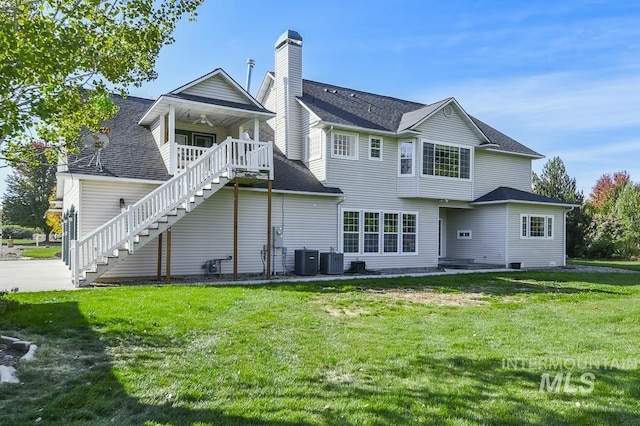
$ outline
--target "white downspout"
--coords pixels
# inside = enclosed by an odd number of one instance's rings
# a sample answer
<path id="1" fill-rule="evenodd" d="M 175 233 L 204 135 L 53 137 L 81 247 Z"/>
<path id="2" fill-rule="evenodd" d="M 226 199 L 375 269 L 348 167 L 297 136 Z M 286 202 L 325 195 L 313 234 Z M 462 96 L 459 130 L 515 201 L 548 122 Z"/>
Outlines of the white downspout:
<path id="1" fill-rule="evenodd" d="M 509 237 L 510 239 L 509 230 L 509 225 L 510 221 L 509 212 L 509 205 L 507 202 L 505 212 L 506 215 L 505 220 L 505 268 L 509 268 Z M 518 229 L 521 225 L 522 224 L 518 224 Z"/>
<path id="2" fill-rule="evenodd" d="M 337 249 L 343 248 L 344 247 L 340 247 L 341 237 L 340 237 L 342 226 L 342 218 L 340 212 L 340 206 L 345 200 L 345 196 L 343 195 L 340 201 L 336 204 L 337 210 L 337 219 L 338 217 L 337 226 L 337 235 L 336 233 L 337 238 L 336 243 Z M 343 249 L 342 252 L 344 253 Z"/>

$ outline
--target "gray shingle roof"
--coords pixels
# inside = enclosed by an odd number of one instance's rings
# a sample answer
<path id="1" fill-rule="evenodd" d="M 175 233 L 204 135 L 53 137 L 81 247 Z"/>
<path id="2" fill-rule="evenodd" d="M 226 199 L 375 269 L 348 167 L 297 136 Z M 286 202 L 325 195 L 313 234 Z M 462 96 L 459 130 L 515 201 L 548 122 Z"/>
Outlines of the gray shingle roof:
<path id="1" fill-rule="evenodd" d="M 533 193 L 515 189 L 508 187 L 498 187 L 498 188 L 474 200 L 473 203 L 487 203 L 510 202 L 522 202 L 533 203 L 550 204 L 572 206 L 573 204 L 565 202 L 559 199 L 552 198 Z"/>
<path id="2" fill-rule="evenodd" d="M 105 124 L 111 129 L 109 146 L 102 151 L 101 158 L 103 168 L 102 172 L 93 164 L 89 165 L 94 150 L 85 150 L 69 158 L 69 173 L 96 176 L 164 181 L 171 178 L 167 171 L 151 132 L 147 127 L 138 125 L 138 121 L 154 101 L 130 96 L 125 99 L 119 96 L 114 95 L 115 102 L 120 108 L 114 119 Z M 274 173 L 273 190 L 281 190 L 333 194 L 342 194 L 338 188 L 324 187 L 302 162 L 287 159 L 278 149 L 274 147 Z M 272 129 L 265 123 L 261 123 L 260 130 L 262 135 L 267 137 L 270 131 L 272 140 Z M 266 187 L 266 183 L 251 185 L 259 188 Z"/>
<path id="3" fill-rule="evenodd" d="M 502 151 L 534 156 L 539 157 L 543 157 L 542 155 L 518 142 L 506 135 L 474 117 L 470 116 L 470 117 L 478 127 L 487 137 L 492 143 L 499 145 L 496 149 Z"/>
<path id="4" fill-rule="evenodd" d="M 69 173 L 97 176 L 164 181 L 170 177 L 165 167 L 156 144 L 149 129 L 136 123 L 154 101 L 130 96 L 125 99 L 114 94 L 115 104 L 120 108 L 114 119 L 105 124 L 110 128 L 110 143 L 101 153 L 102 172 L 94 164 L 88 165 L 94 152 L 92 149 L 83 149 L 79 154 L 69 156 Z"/>
<path id="5" fill-rule="evenodd" d="M 273 189 L 278 190 L 319 193 L 340 195 L 343 192 L 338 188 L 327 187 L 320 183 L 307 167 L 301 161 L 289 159 L 274 146 L 274 174 Z M 268 183 L 262 182 L 251 186 L 257 188 L 266 188 Z"/>
<path id="6" fill-rule="evenodd" d="M 359 127 L 382 131 L 394 132 L 406 130 L 417 123 L 430 112 L 434 111 L 453 98 L 449 98 L 432 104 L 424 104 L 332 85 L 303 79 L 303 94 L 300 101 L 323 121 L 341 125 Z M 470 118 L 491 143 L 497 145 L 495 149 L 499 151 L 542 157 L 543 156 L 479 120 L 470 116 Z"/>
<path id="7" fill-rule="evenodd" d="M 303 80 L 303 95 L 300 99 L 304 104 L 324 121 L 333 123 L 385 131 L 396 132 L 402 118 L 403 114 L 423 107 L 426 105 L 385 96 L 355 90 L 307 80 Z"/>

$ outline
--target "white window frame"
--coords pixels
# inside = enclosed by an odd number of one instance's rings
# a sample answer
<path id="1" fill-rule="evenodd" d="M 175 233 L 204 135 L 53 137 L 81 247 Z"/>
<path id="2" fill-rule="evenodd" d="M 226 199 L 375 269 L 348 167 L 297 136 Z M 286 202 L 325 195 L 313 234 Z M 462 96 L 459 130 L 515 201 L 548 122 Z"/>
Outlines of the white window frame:
<path id="1" fill-rule="evenodd" d="M 211 134 L 199 133 L 193 132 L 192 134 L 191 145 L 195 147 L 209 147 L 214 146 L 217 142 L 217 138 L 216 134 Z M 197 145 L 195 144 L 199 141 L 197 140 L 205 140 L 204 145 Z M 207 146 L 207 145 L 211 141 L 211 145 Z"/>
<path id="2" fill-rule="evenodd" d="M 457 230 L 457 239 L 462 240 L 471 240 L 472 238 L 472 231 L 470 230 Z"/>
<path id="3" fill-rule="evenodd" d="M 543 239 L 554 240 L 554 229 L 555 215 L 533 214 L 520 214 L 520 220 L 519 227 L 520 239 L 526 239 L 545 240 Z M 531 218 L 535 218 L 543 218 L 543 236 L 531 236 Z"/>
<path id="4" fill-rule="evenodd" d="M 383 149 L 384 141 L 382 137 L 378 136 L 371 135 L 370 134 L 369 139 L 368 160 L 378 161 L 382 161 L 383 159 Z M 373 148 L 372 143 L 373 139 L 379 141 L 379 148 Z M 379 152 L 379 157 L 375 157 L 371 155 L 374 149 L 378 150 Z"/>
<path id="5" fill-rule="evenodd" d="M 341 159 L 358 160 L 358 150 L 359 138 L 357 133 L 344 132 L 340 131 L 332 131 L 331 138 L 331 157 L 334 158 Z M 351 138 L 349 143 L 351 154 L 347 155 L 339 153 L 336 153 L 336 136 L 341 136 Z"/>
<path id="6" fill-rule="evenodd" d="M 398 170 L 397 168 L 398 177 L 411 177 L 415 176 L 416 166 L 416 145 L 415 140 L 400 140 L 398 144 Z M 411 150 L 411 173 L 402 173 L 402 166 L 401 168 L 403 158 L 402 155 L 402 150 L 403 144 L 411 144 L 412 149 Z"/>
<path id="7" fill-rule="evenodd" d="M 361 231 L 363 227 L 362 224 L 362 213 L 357 210 L 351 210 L 345 209 L 340 212 L 340 238 L 340 242 L 341 252 L 347 254 L 358 254 L 363 251 L 362 244 L 362 235 Z M 357 245 L 358 251 L 356 252 L 350 252 L 346 253 L 344 250 L 344 237 L 345 233 L 354 234 L 357 232 L 355 231 L 345 231 L 345 213 L 357 213 L 358 227 L 358 241 Z"/>
<path id="8" fill-rule="evenodd" d="M 410 211 L 387 211 L 371 209 L 340 209 L 340 230 L 339 243 L 340 251 L 346 255 L 361 256 L 382 256 L 415 255 L 419 255 L 419 219 L 418 212 Z M 344 243 L 345 227 L 344 220 L 346 212 L 358 214 L 358 252 L 344 252 Z M 365 214 L 377 214 L 378 222 L 377 230 L 378 238 L 378 252 L 365 252 L 365 234 L 371 234 L 371 232 L 365 232 Z M 384 223 L 385 214 L 396 215 L 397 220 L 395 233 L 385 232 Z M 396 234 L 396 251 L 392 252 L 385 251 L 385 235 L 391 235 Z M 409 251 L 405 252 L 403 249 L 405 235 L 415 235 L 415 251 Z M 405 232 L 403 219 L 409 215 L 415 216 L 415 232 Z M 355 234 L 351 230 L 349 234 Z"/>
<path id="9" fill-rule="evenodd" d="M 189 136 L 185 134 L 180 134 L 176 133 L 174 137 L 175 143 L 179 145 L 183 145 L 186 146 L 190 145 L 189 138 Z"/>
<path id="10" fill-rule="evenodd" d="M 473 146 L 458 144 L 448 143 L 424 138 L 420 138 L 421 170 L 420 172 L 421 176 L 439 179 L 453 179 L 463 181 L 472 181 L 473 174 L 474 154 Z M 425 162 L 424 161 L 424 144 L 434 144 L 434 158 L 436 146 L 442 146 L 458 148 L 458 150 L 463 149 L 469 150 L 469 177 L 465 178 L 449 176 L 441 176 L 435 174 L 435 163 L 434 166 L 434 174 L 428 174 L 424 173 Z"/>

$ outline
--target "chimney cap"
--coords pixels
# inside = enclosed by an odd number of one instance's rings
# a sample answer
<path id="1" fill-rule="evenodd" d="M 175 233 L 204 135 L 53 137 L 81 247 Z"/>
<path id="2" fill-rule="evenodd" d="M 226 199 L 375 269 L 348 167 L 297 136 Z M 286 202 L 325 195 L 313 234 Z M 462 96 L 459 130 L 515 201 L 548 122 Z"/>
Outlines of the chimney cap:
<path id="1" fill-rule="evenodd" d="M 283 44 L 287 43 L 291 43 L 299 45 L 302 45 L 302 38 L 298 32 L 293 30 L 287 30 L 280 36 L 276 42 L 275 47 L 276 49 L 280 48 Z"/>

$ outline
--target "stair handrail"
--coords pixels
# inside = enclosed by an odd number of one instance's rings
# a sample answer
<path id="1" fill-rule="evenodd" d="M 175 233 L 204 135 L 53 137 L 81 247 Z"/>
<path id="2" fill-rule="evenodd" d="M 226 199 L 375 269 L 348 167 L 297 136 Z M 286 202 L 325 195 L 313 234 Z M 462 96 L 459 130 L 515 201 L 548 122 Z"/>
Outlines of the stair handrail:
<path id="1" fill-rule="evenodd" d="M 229 137 L 221 143 L 206 150 L 203 155 L 187 166 L 184 171 L 176 175 L 116 216 L 79 240 L 72 241 L 71 259 L 74 284 L 78 285 L 80 273 L 96 265 L 99 261 L 125 245 L 131 253 L 134 249 L 134 239 L 142 231 L 181 205 L 188 211 L 190 207 L 190 199 L 207 185 L 226 173 L 227 178 L 232 179 L 235 168 L 269 171 L 269 179 L 273 178 L 272 142 L 259 142 L 233 139 Z"/>

